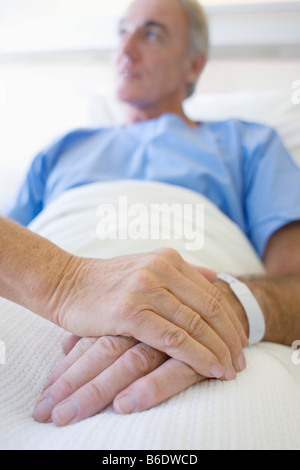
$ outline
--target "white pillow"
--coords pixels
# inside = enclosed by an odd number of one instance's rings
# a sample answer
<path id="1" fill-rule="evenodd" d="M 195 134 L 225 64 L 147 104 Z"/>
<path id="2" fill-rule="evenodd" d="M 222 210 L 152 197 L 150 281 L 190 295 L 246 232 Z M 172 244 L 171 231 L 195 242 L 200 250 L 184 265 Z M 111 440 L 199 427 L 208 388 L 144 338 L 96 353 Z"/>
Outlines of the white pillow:
<path id="1" fill-rule="evenodd" d="M 233 118 L 238 118 L 243 120 L 256 122 L 269 125 L 277 130 L 285 145 L 300 166 L 300 104 L 293 104 L 292 99 L 292 95 L 276 91 L 262 92 L 243 92 L 216 94 L 215 93 L 205 94 L 198 93 L 187 100 L 184 104 L 184 109 L 189 117 L 197 121 L 214 121 Z M 89 109 L 89 115 L 90 121 L 93 126 L 101 126 L 117 124 L 124 121 L 124 107 L 113 97 L 95 96 L 90 98 Z"/>
<path id="2" fill-rule="evenodd" d="M 269 125 L 277 130 L 285 145 L 300 166 L 300 104 L 294 104 L 292 101 L 292 95 L 279 92 L 252 92 L 221 94 L 199 94 L 186 101 L 185 106 L 186 113 L 193 119 L 198 120 L 214 120 L 233 118 L 238 118 L 243 120 L 256 122 Z"/>

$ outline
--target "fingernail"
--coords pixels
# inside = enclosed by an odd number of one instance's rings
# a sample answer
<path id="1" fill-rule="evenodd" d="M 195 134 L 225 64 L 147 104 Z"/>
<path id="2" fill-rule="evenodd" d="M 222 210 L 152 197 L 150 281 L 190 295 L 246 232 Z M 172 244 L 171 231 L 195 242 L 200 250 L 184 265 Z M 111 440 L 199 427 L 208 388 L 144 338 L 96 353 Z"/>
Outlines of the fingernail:
<path id="1" fill-rule="evenodd" d="M 79 407 L 78 403 L 74 400 L 70 400 L 60 405 L 55 408 L 52 414 L 52 418 L 55 424 L 59 426 L 64 426 L 70 424 L 77 416 L 79 411 Z"/>
<path id="2" fill-rule="evenodd" d="M 235 380 L 237 377 L 237 373 L 235 369 L 233 368 L 235 367 L 232 367 L 226 372 L 225 377 L 227 381 L 230 381 Z"/>
<path id="3" fill-rule="evenodd" d="M 48 421 L 52 414 L 52 412 L 54 408 L 54 404 L 53 399 L 49 396 L 44 398 L 36 405 L 36 406 L 33 413 L 33 416 L 35 420 L 40 422 L 44 422 Z"/>
<path id="4" fill-rule="evenodd" d="M 225 370 L 220 364 L 216 363 L 217 364 L 214 364 L 210 370 L 210 372 L 215 378 L 219 379 L 224 376 L 225 372 Z"/>
<path id="5" fill-rule="evenodd" d="M 40 401 L 44 399 L 44 398 L 50 394 L 49 391 L 50 393 L 50 389 L 54 386 L 52 385 L 47 385 L 49 386 L 45 386 L 45 387 L 42 391 Z"/>
<path id="6" fill-rule="evenodd" d="M 238 364 L 241 371 L 245 369 L 246 369 L 247 365 L 245 357 L 243 353 L 242 353 L 239 358 L 238 360 Z"/>
<path id="7" fill-rule="evenodd" d="M 48 381 L 45 385 L 43 391 L 44 392 L 49 389 L 53 386 L 53 382 Z"/>
<path id="8" fill-rule="evenodd" d="M 130 393 L 119 398 L 114 401 L 114 407 L 117 412 L 121 414 L 128 414 L 134 412 L 136 409 L 137 404 L 135 398 Z"/>

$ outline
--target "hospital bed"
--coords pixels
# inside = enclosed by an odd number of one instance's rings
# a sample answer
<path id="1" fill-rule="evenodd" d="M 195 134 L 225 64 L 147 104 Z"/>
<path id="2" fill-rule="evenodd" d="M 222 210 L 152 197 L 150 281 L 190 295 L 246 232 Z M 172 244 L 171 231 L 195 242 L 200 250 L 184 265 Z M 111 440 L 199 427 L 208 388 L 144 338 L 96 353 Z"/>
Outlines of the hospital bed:
<path id="1" fill-rule="evenodd" d="M 227 449 L 300 449 L 300 366 L 292 360 L 294 349 L 265 342 L 246 350 L 248 369 L 240 374 L 235 382 L 206 381 L 193 387 L 153 409 L 142 413 L 125 416 L 117 415 L 110 406 L 97 416 L 67 428 L 57 428 L 52 424 L 39 424 L 32 419 L 32 410 L 50 373 L 63 356 L 60 346 L 65 332 L 22 308 L 0 299 L 0 339 L 6 346 L 6 363 L 0 365 L 0 449 L 96 449 L 103 450 L 158 449 L 162 450 Z M 124 109 L 112 96 L 110 63 L 91 56 L 71 58 L 69 63 L 46 57 L 41 65 L 33 59 L 32 65 L 7 63 L 2 76 L 6 84 L 6 96 L 2 101 L 0 116 L 1 129 L 6 129 L 0 139 L 0 206 L 18 185 L 33 155 L 55 137 L 74 127 L 108 125 L 122 122 Z M 92 185 L 64 195 L 33 223 L 31 228 L 72 252 L 84 256 L 107 256 L 113 253 L 122 254 L 153 249 L 158 246 L 126 241 L 118 246 L 105 243 L 100 247 L 93 234 L 95 226 L 95 209 L 100 200 L 113 201 L 119 189 L 130 199 L 139 194 L 145 204 L 149 204 L 154 193 L 158 201 L 192 200 L 205 203 L 207 208 L 206 236 L 209 240 L 216 227 L 219 233 L 200 254 L 189 255 L 188 261 L 239 274 L 263 272 L 263 268 L 253 249 L 237 228 L 207 201 L 180 188 L 170 188 L 160 184 L 150 183 L 145 186 L 135 183 L 122 182 L 118 185 Z M 227 60 L 215 59 L 207 67 L 195 95 L 185 103 L 186 111 L 191 118 L 198 120 L 215 120 L 233 117 L 269 124 L 276 128 L 296 162 L 300 165 L 300 73 L 299 60 Z M 177 249 L 185 256 L 182 246 L 178 245 Z M 73 219 L 67 218 L 72 211 Z M 81 208 L 76 217 L 76 209 Z"/>

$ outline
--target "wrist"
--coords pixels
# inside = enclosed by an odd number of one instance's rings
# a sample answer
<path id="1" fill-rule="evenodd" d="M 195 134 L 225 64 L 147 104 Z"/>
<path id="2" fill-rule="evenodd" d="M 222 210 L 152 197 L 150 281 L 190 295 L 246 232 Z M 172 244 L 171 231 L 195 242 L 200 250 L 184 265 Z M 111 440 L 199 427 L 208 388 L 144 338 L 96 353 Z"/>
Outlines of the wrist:
<path id="1" fill-rule="evenodd" d="M 1 241 L 0 252 L 0 295 L 53 322 L 56 324 L 53 305 L 55 306 L 58 290 L 64 279 L 65 274 L 74 257 L 58 247 L 53 243 L 8 219 L 0 217 L 0 237 Z"/>
<path id="2" fill-rule="evenodd" d="M 45 307 L 48 319 L 57 325 L 63 328 L 64 320 L 64 313 L 67 309 L 67 306 L 69 299 L 75 296 L 77 282 L 81 264 L 81 258 L 75 256 L 61 250 L 60 252 L 56 252 L 54 257 L 52 258 L 53 264 L 50 268 L 48 274 L 50 283 L 46 280 L 45 288 L 48 283 L 48 290 L 46 296 L 45 295 L 47 305 Z"/>
<path id="3" fill-rule="evenodd" d="M 253 278 L 249 279 L 241 279 L 241 282 L 245 283 L 251 291 L 259 305 L 264 317 L 265 327 L 265 334 L 261 341 L 269 342 L 273 342 L 282 344 L 286 344 L 287 327 L 286 316 L 280 309 L 281 301 L 280 296 L 274 286 L 274 282 L 270 282 L 270 279 L 264 278 Z M 221 290 L 226 300 L 229 302 L 241 323 L 248 338 L 249 338 L 249 322 L 245 311 L 240 301 L 227 283 L 218 279 L 215 283 L 216 287 Z"/>

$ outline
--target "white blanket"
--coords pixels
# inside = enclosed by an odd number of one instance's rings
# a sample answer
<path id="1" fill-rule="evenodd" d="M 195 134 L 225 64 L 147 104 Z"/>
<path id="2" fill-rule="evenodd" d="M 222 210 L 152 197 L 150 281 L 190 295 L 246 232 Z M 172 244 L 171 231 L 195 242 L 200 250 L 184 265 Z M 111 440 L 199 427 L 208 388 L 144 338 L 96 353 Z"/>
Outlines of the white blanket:
<path id="1" fill-rule="evenodd" d="M 292 362 L 293 349 L 284 346 L 267 343 L 262 343 L 245 351 L 248 367 L 234 382 L 206 381 L 193 387 L 153 409 L 142 413 L 125 416 L 117 415 L 110 406 L 97 416 L 65 428 L 57 428 L 52 424 L 40 424 L 35 422 L 31 416 L 44 384 L 54 367 L 62 358 L 61 341 L 65 333 L 55 326 L 20 307 L 1 299 L 0 304 L 0 340 L 5 347 L 5 364 L 0 365 L 0 449 L 78 449 L 120 450 L 143 449 L 151 450 L 242 449 L 300 449 L 300 410 L 299 403 L 300 381 L 300 366 Z M 68 191 L 46 209 L 29 227 L 74 254 L 104 258 L 153 250 L 162 246 L 171 246 L 177 249 L 187 261 L 238 275 L 246 273 L 263 273 L 263 267 L 249 242 L 239 229 L 212 204 L 203 197 L 186 189 L 159 183 L 123 181 L 113 183 L 95 184 Z M 99 240 L 101 230 L 99 204 L 108 204 L 117 208 L 120 204 L 120 195 L 126 198 L 129 208 L 138 203 L 148 208 L 153 204 L 185 204 L 204 205 L 204 226 L 196 228 L 201 232 L 204 228 L 204 246 L 197 251 L 186 250 L 188 240 L 161 240 L 141 239 Z M 124 229 L 125 217 L 117 220 L 119 230 Z M 131 222 L 137 221 L 131 214 Z"/>

